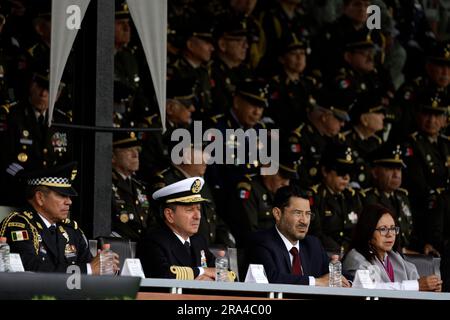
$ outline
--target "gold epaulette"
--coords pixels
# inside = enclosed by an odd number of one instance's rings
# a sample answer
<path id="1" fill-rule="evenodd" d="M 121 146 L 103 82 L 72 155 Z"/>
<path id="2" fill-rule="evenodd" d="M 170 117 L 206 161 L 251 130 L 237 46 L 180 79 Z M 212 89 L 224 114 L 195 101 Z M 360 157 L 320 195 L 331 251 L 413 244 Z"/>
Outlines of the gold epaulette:
<path id="1" fill-rule="evenodd" d="M 172 266 L 171 265 L 170 270 L 176 277 L 176 280 L 194 280 L 194 274 L 193 269 L 189 267 L 176 266 Z"/>
<path id="2" fill-rule="evenodd" d="M 78 229 L 78 225 L 77 222 L 68 218 L 62 221 L 62 222 L 64 225 L 72 227 L 75 231 L 76 230 Z"/>

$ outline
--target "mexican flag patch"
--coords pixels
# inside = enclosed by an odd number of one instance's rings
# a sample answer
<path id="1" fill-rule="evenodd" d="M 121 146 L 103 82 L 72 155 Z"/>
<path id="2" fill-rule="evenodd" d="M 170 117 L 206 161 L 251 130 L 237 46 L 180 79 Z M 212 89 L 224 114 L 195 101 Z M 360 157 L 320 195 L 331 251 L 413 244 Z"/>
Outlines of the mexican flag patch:
<path id="1" fill-rule="evenodd" d="M 12 231 L 11 233 L 11 237 L 13 241 L 20 241 L 29 240 L 28 232 L 25 230 L 21 230 L 19 231 Z"/>

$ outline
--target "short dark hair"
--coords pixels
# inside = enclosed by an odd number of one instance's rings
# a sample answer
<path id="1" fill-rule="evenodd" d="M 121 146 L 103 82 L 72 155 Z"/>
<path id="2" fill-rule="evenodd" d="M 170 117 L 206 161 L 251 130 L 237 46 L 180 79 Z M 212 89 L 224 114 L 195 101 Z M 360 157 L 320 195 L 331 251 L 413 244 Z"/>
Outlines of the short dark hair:
<path id="1" fill-rule="evenodd" d="M 39 185 L 37 186 L 27 186 L 25 190 L 25 195 L 27 200 L 31 200 L 34 197 L 35 193 L 39 191 L 45 194 L 46 196 L 50 191 L 51 190 L 44 186 Z"/>
<path id="2" fill-rule="evenodd" d="M 277 208 L 281 209 L 288 206 L 291 197 L 298 197 L 309 201 L 309 196 L 307 192 L 296 185 L 290 184 L 292 185 L 284 186 L 282 187 L 277 190 L 274 197 L 273 207 L 277 207 Z"/>
<path id="3" fill-rule="evenodd" d="M 376 255 L 370 243 L 379 220 L 385 214 L 391 215 L 397 226 L 397 222 L 396 215 L 392 211 L 378 204 L 364 206 L 363 210 L 358 219 L 358 221 L 355 227 L 351 245 L 350 247 L 355 249 L 361 254 L 370 262 Z M 397 235 L 393 248 L 394 251 L 399 251 L 399 245 L 400 247 L 399 238 Z"/>

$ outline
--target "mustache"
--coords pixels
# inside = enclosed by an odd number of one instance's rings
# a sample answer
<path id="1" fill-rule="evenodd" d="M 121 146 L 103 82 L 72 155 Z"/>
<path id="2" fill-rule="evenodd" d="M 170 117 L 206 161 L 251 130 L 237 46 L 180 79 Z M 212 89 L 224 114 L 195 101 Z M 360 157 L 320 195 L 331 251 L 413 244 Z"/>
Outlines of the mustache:
<path id="1" fill-rule="evenodd" d="M 299 223 L 299 225 L 298 223 L 296 227 L 298 227 L 307 228 L 308 226 L 308 224 L 303 223 Z"/>

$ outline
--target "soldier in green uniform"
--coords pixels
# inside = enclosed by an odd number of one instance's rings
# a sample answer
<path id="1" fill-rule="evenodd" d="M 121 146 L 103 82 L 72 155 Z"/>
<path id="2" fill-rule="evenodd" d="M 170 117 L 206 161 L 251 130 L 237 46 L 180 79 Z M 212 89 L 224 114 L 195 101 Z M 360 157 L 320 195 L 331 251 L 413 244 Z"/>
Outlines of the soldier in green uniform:
<path id="1" fill-rule="evenodd" d="M 137 242 L 149 227 L 156 225 L 156 221 L 151 213 L 151 209 L 146 186 L 140 181 L 133 176 L 139 167 L 139 160 L 140 144 L 134 132 L 119 132 L 114 134 L 113 138 L 112 177 L 112 230 L 113 234 Z"/>
<path id="2" fill-rule="evenodd" d="M 350 175 L 354 167 L 354 162 L 351 148 L 343 144 L 330 144 L 326 149 L 321 160 L 321 170 L 322 182 L 311 187 L 313 209 L 316 215 L 316 219 L 311 224 L 311 233 L 317 235 L 320 239 L 326 251 L 339 254 L 346 252 L 350 243 L 353 229 L 356 224 L 362 208 L 360 196 L 355 190 L 350 187 Z"/>
<path id="3" fill-rule="evenodd" d="M 422 242 L 422 247 L 425 254 L 441 252 L 450 238 L 450 205 L 449 192 L 450 170 L 450 142 L 448 137 L 440 134 L 446 117 L 448 102 L 431 93 L 419 98 L 420 107 L 416 117 L 419 130 L 411 135 L 408 144 L 406 163 L 407 164 L 406 185 L 411 194 L 410 198 L 413 215 L 418 227 L 418 234 Z"/>
<path id="4" fill-rule="evenodd" d="M 335 21 L 327 25 L 319 35 L 313 39 L 312 46 L 314 54 L 312 63 L 315 68 L 319 68 L 324 75 L 333 74 L 338 67 L 343 63 L 343 53 L 346 49 L 344 47 L 350 37 L 365 38 L 369 35 L 376 50 L 373 54 L 373 59 L 376 67 L 379 68 L 384 63 L 385 49 L 385 38 L 381 31 L 377 29 L 369 30 L 367 26 L 367 19 L 368 17 L 367 8 L 370 4 L 370 0 L 344 0 L 342 15 Z"/>
<path id="5" fill-rule="evenodd" d="M 336 90 L 340 99 L 344 99 L 349 104 L 353 103 L 358 97 L 361 94 L 367 93 L 377 95 L 383 98 L 383 104 L 387 106 L 394 95 L 395 90 L 389 76 L 384 70 L 377 67 L 375 60 L 375 44 L 371 33 L 355 33 L 347 35 L 343 47 L 343 63 L 331 77 L 330 90 Z"/>
<path id="6" fill-rule="evenodd" d="M 170 184 L 195 176 L 203 177 L 207 168 L 207 164 L 204 160 L 207 156 L 201 149 L 197 149 L 193 145 L 183 149 L 183 153 L 182 162 L 177 164 L 173 163 L 167 168 L 157 173 L 152 184 L 152 193 Z M 229 247 L 235 247 L 235 241 L 230 232 L 228 227 L 224 223 L 219 215 L 217 206 L 214 200 L 212 191 L 206 181 L 201 192 L 201 197 L 210 200 L 203 204 L 202 219 L 200 220 L 199 233 L 202 234 L 210 245 L 223 245 Z M 202 159 L 202 163 L 195 163 L 196 155 L 200 159 Z"/>
<path id="7" fill-rule="evenodd" d="M 279 169 L 277 173 L 273 175 L 246 175 L 237 184 L 229 200 L 228 210 L 226 218 L 236 239 L 238 248 L 245 246 L 248 235 L 257 230 L 268 229 L 274 225 L 274 220 L 272 214 L 272 205 L 275 192 L 281 187 L 289 185 L 291 179 L 297 178 L 297 164 L 284 157 L 280 158 Z"/>
<path id="8" fill-rule="evenodd" d="M 195 92 L 195 88 L 196 84 L 190 79 L 180 79 L 178 80 L 167 80 L 167 87 L 166 116 L 166 131 L 164 134 L 160 131 L 150 132 L 146 133 L 142 139 L 142 146 L 140 175 L 143 180 L 148 182 L 149 177 L 151 177 L 157 172 L 164 169 L 170 161 L 169 146 L 172 133 L 176 128 L 188 128 L 192 121 L 192 115 L 195 110 L 194 104 Z M 161 121 L 159 113 L 143 118 L 139 126 L 158 129 L 162 127 Z"/>
<path id="9" fill-rule="evenodd" d="M 306 188 L 312 186 L 320 181 L 320 159 L 328 144 L 334 141 L 344 141 L 345 137 L 340 132 L 346 121 L 350 120 L 347 110 L 348 106 L 340 104 L 343 102 L 324 92 L 317 95 L 317 101 L 308 113 L 308 121 L 302 124 L 297 128 L 288 134 L 289 147 L 293 157 L 301 161 L 299 168 L 299 180 L 301 185 Z"/>
<path id="10" fill-rule="evenodd" d="M 70 205 L 72 204 L 71 197 L 76 196 L 76 192 L 71 186 L 77 172 L 75 163 L 70 163 L 65 165 L 22 174 L 21 178 L 25 181 L 27 186 L 26 195 L 28 203 L 23 209 L 13 212 L 3 220 L 0 226 L 0 237 L 6 237 L 12 252 L 20 255 L 25 271 L 42 272 L 53 272 L 66 273 L 69 266 L 78 266 L 81 272 L 98 275 L 100 271 L 100 254 L 93 258 L 89 249 L 89 244 L 84 234 L 75 221 L 69 219 Z M 115 253 L 113 268 L 118 271 L 118 257 Z"/>
<path id="11" fill-rule="evenodd" d="M 237 84 L 240 82 L 253 77 L 253 73 L 248 66 L 244 63 L 247 57 L 249 48 L 247 23 L 245 18 L 233 17 L 225 17 L 218 24 L 215 30 L 215 37 L 217 41 L 216 50 L 216 55 L 211 66 L 212 89 L 213 111 L 214 114 L 221 114 L 226 112 L 232 108 L 233 104 L 233 97 L 235 93 Z"/>
<path id="12" fill-rule="evenodd" d="M 402 183 L 402 171 L 406 166 L 403 160 L 405 151 L 400 145 L 392 144 L 386 144 L 369 155 L 372 165 L 373 187 L 364 190 L 364 197 L 362 197 L 364 206 L 374 204 L 379 204 L 387 208 L 394 213 L 397 219 L 398 226 L 400 226 L 400 243 L 403 253 L 418 253 L 417 250 L 422 251 L 417 246 L 417 239 L 414 239 L 414 227 L 410 204 L 407 190 L 400 187 Z"/>
<path id="13" fill-rule="evenodd" d="M 4 135 L 4 147 L 5 157 L 3 165 L 4 169 L 10 174 L 6 177 L 9 187 L 5 191 L 5 199 L 13 205 L 20 205 L 23 200 L 20 196 L 20 192 L 13 187 L 17 184 L 11 178 L 20 168 L 31 169 L 44 168 L 67 162 L 73 159 L 71 139 L 71 131 L 55 127 L 48 127 L 47 123 L 48 119 L 48 73 L 36 72 L 30 82 L 28 99 L 11 108 L 7 121 L 7 129 Z M 61 123 L 70 123 L 71 119 L 70 115 L 55 108 L 53 115 L 53 121 Z"/>
<path id="14" fill-rule="evenodd" d="M 373 93 L 366 93 L 359 96 L 351 110 L 350 115 L 353 126 L 347 131 L 343 133 L 346 144 L 352 148 L 355 165 L 355 169 L 352 174 L 351 179 L 353 187 L 363 189 L 370 186 L 370 168 L 368 165 L 368 155 L 372 152 L 381 147 L 384 142 L 379 135 L 384 128 L 385 109 L 382 103 L 381 98 Z"/>
<path id="15" fill-rule="evenodd" d="M 306 121 L 307 110 L 311 109 L 311 101 L 317 90 L 321 85 L 321 80 L 314 75 L 304 74 L 307 64 L 307 57 L 309 48 L 305 39 L 298 38 L 295 34 L 290 34 L 283 42 L 279 52 L 279 60 L 282 70 L 271 79 L 270 86 L 271 97 L 268 112 L 264 115 L 273 119 L 277 125 L 285 130 L 292 130 L 298 127 L 302 123 Z"/>
<path id="16" fill-rule="evenodd" d="M 396 117 L 393 130 L 392 135 L 396 142 L 402 143 L 409 135 L 417 130 L 415 116 L 418 106 L 419 100 L 422 95 L 427 93 L 440 95 L 444 99 L 449 99 L 450 95 L 450 43 L 441 42 L 427 52 L 427 60 L 425 66 L 425 74 L 406 83 L 399 89 L 396 95 L 396 102 L 394 106 Z"/>
<path id="17" fill-rule="evenodd" d="M 265 54 L 258 67 L 258 71 L 262 76 L 269 77 L 273 75 L 276 71 L 276 63 L 279 49 L 283 42 L 289 35 L 293 33 L 300 38 L 309 41 L 310 31 L 308 17 L 302 10 L 300 4 L 301 0 L 278 0 L 271 9 L 263 12 L 260 17 L 261 23 L 264 31 L 267 44 Z"/>
<path id="18" fill-rule="evenodd" d="M 212 115 L 212 105 L 210 67 L 211 56 L 214 49 L 212 27 L 209 23 L 205 22 L 202 17 L 195 16 L 188 25 L 178 31 L 184 38 L 184 44 L 181 50 L 181 54 L 175 62 L 168 67 L 168 79 L 181 79 L 190 78 L 197 82 L 196 93 L 196 113 L 195 118 L 201 119 L 208 115 Z"/>

